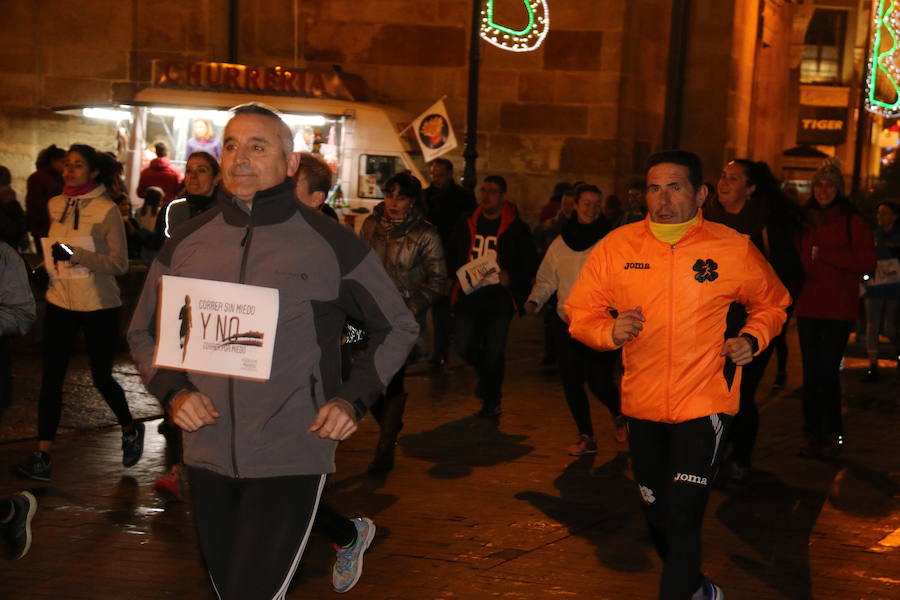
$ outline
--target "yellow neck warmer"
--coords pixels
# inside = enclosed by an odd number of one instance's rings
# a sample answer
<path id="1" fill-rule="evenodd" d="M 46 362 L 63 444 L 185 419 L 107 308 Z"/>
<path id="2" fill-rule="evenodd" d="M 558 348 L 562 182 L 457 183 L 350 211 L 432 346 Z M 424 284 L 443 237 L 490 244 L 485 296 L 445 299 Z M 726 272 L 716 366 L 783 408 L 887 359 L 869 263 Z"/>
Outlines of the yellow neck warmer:
<path id="1" fill-rule="evenodd" d="M 682 223 L 669 224 L 661 223 L 656 223 L 651 220 L 649 224 L 651 231 L 656 238 L 664 243 L 673 244 L 677 243 L 688 229 L 699 222 L 699 212 L 692 219 Z"/>

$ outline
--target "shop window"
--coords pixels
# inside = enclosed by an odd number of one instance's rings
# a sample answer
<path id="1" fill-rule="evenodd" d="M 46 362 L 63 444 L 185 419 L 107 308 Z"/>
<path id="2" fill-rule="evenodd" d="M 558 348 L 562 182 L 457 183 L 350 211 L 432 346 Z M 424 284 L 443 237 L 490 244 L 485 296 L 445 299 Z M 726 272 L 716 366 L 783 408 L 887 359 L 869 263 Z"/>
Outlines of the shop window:
<path id="1" fill-rule="evenodd" d="M 399 172 L 408 170 L 402 158 L 398 156 L 374 155 L 362 154 L 360 158 L 359 180 L 357 188 L 358 198 L 379 199 L 384 199 L 382 188 L 390 177 Z"/>
<path id="2" fill-rule="evenodd" d="M 847 25 L 847 11 L 830 9 L 816 9 L 808 26 L 804 42 L 803 53 L 800 70 L 801 83 L 808 84 L 841 84 Z"/>

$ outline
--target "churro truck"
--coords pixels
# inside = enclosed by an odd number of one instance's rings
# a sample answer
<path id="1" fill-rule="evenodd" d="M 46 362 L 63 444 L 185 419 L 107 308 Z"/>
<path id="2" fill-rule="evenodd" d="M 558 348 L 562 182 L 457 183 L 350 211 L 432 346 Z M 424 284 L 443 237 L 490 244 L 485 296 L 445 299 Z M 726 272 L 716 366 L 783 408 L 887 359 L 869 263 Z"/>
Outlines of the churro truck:
<path id="1" fill-rule="evenodd" d="M 262 102 L 279 110 L 294 134 L 294 150 L 320 154 L 335 172 L 335 183 L 327 199 L 349 226 L 358 225 L 356 217 L 364 214 L 383 199 L 382 184 L 395 173 L 407 170 L 423 181 L 424 162 L 414 138 L 402 135 L 414 117 L 398 108 L 358 101 L 359 80 L 338 71 L 324 72 L 277 67 L 254 67 L 224 63 L 154 60 L 152 74 L 152 85 L 136 92 L 132 97 L 102 105 L 56 108 L 57 112 L 116 122 L 117 155 L 125 165 L 127 183 L 135 205 L 141 204 L 135 193 L 141 169 L 154 157 L 153 146 L 157 141 L 165 141 L 170 149 L 169 158 L 176 168 L 182 168 L 190 151 L 201 149 L 217 154 L 221 147 L 221 135 L 229 116 L 228 108 L 251 101 Z"/>

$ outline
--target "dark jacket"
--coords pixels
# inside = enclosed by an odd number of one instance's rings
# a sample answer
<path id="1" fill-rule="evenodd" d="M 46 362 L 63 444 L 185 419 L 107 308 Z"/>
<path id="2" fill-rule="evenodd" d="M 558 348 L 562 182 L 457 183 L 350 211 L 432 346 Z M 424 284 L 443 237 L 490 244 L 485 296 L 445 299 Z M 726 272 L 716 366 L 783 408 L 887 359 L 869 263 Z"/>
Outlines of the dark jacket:
<path id="1" fill-rule="evenodd" d="M 767 209 L 764 198 L 750 198 L 740 213 L 732 214 L 727 211 L 716 201 L 710 203 L 703 210 L 704 218 L 709 221 L 724 224 L 748 236 L 757 248 L 767 259 L 795 300 L 799 293 L 803 280 L 803 267 L 796 244 L 800 233 L 800 222 L 792 219 L 786 214 L 777 214 Z"/>
<path id="2" fill-rule="evenodd" d="M 16 250 L 20 248 L 24 239 L 26 231 L 25 222 L 25 215 L 17 199 L 15 191 L 8 185 L 0 189 L 0 239 Z"/>
<path id="3" fill-rule="evenodd" d="M 168 158 L 164 157 L 160 157 L 150 161 L 150 165 L 141 172 L 137 192 L 138 196 L 143 198 L 147 187 L 160 187 L 164 192 L 164 197 L 163 202 L 168 203 L 176 198 L 179 190 L 179 186 L 181 179 L 180 173 L 172 167 Z"/>
<path id="4" fill-rule="evenodd" d="M 382 219 L 384 214 L 384 202 L 375 207 L 373 214 L 366 219 L 361 228 L 360 237 L 367 242 L 381 261 L 389 276 L 395 284 L 410 311 L 420 319 L 435 301 L 448 293 L 448 282 L 443 248 L 436 228 L 425 220 L 418 206 L 412 206 L 403 222 L 394 226 L 386 225 Z"/>
<path id="5" fill-rule="evenodd" d="M 333 472 L 335 443 L 308 431 L 319 409 L 335 396 L 349 401 L 361 418 L 405 361 L 419 329 L 374 253 L 349 230 L 296 201 L 294 180 L 286 178 L 281 184 L 256 193 L 249 213 L 245 204 L 220 187 L 216 205 L 183 226 L 167 241 L 151 266 L 128 332 L 130 350 L 148 390 L 165 403 L 180 389 L 198 390 L 209 397 L 220 415 L 216 424 L 185 434 L 185 463 L 231 477 L 260 478 Z M 271 375 L 267 381 L 251 381 L 223 376 L 154 368 L 153 363 L 158 286 L 162 275 L 182 276 L 274 288 L 279 291 L 279 309 Z M 349 316 L 363 323 L 370 338 L 366 350 L 356 358 L 348 378 L 342 380 L 339 342 L 344 323 Z"/>
<path id="6" fill-rule="evenodd" d="M 807 210 L 810 223 L 800 241 L 800 255 L 806 273 L 802 291 L 797 299 L 795 313 L 797 317 L 839 320 L 856 320 L 859 312 L 859 282 L 861 275 L 873 271 L 876 262 L 873 232 L 847 203 L 836 202 L 824 209 L 819 208 L 815 200 L 811 199 L 812 206 Z M 817 249 L 816 259 L 811 256 L 814 245 Z"/>
<path id="7" fill-rule="evenodd" d="M 464 295 L 456 278 L 456 270 L 471 260 L 473 241 L 477 231 L 478 221 L 482 214 L 483 209 L 480 205 L 474 212 L 458 225 L 451 240 L 447 259 L 450 278 L 454 283 L 450 301 L 456 305 L 457 310 L 466 310 L 482 303 L 485 297 L 506 298 L 515 310 L 522 313 L 538 263 L 538 256 L 530 228 L 519 218 L 517 208 L 507 201 L 501 209 L 500 224 L 497 236 L 497 261 L 501 270 L 509 274 L 509 285 L 504 294 L 498 294 L 498 289 L 503 289 L 501 284 L 487 286 L 468 295 Z"/>
<path id="8" fill-rule="evenodd" d="M 26 212 L 26 226 L 29 233 L 36 237 L 46 237 L 50 224 L 50 220 L 47 205 L 50 199 L 62 193 L 64 183 L 61 174 L 50 165 L 37 170 L 28 177 L 25 202 Z"/>
<path id="9" fill-rule="evenodd" d="M 436 227 L 444 247 L 446 255 L 447 246 L 459 221 L 465 216 L 475 210 L 477 203 L 474 196 L 471 192 L 452 180 L 449 185 L 444 188 L 438 188 L 432 184 L 424 190 L 425 202 L 425 219 Z"/>

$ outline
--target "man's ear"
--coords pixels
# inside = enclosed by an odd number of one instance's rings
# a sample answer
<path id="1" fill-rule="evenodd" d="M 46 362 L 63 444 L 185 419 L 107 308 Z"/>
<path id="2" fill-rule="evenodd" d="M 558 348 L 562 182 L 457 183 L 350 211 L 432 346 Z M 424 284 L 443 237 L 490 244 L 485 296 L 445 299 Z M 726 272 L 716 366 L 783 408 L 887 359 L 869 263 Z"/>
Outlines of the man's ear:
<path id="1" fill-rule="evenodd" d="M 287 166 L 287 170 L 286 175 L 289 177 L 293 176 L 299 167 L 301 161 L 301 157 L 299 152 L 292 152 L 288 157 Z"/>
<path id="2" fill-rule="evenodd" d="M 697 191 L 697 209 L 702 208 L 706 201 L 708 194 L 708 190 L 705 184 L 702 183 Z"/>
<path id="3" fill-rule="evenodd" d="M 311 194 L 314 203 L 314 207 L 318 209 L 321 207 L 325 200 L 325 192 L 320 191 L 316 191 Z"/>

